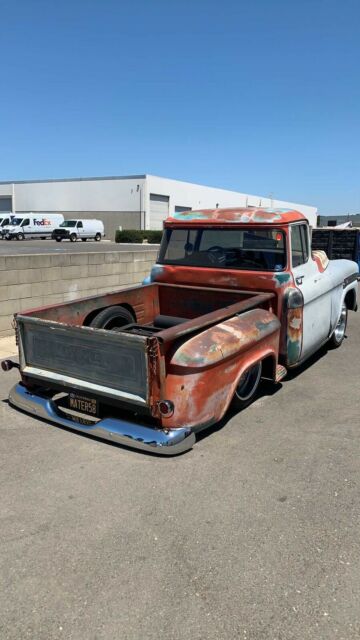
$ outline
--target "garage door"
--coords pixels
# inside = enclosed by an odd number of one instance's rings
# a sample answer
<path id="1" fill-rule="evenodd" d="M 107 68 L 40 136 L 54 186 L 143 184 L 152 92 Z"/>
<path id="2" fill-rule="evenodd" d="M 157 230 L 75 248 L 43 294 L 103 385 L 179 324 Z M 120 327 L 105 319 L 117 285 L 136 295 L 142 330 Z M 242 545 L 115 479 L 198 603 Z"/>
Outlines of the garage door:
<path id="1" fill-rule="evenodd" d="M 12 197 L 10 196 L 0 196 L 0 212 L 12 212 Z"/>
<path id="2" fill-rule="evenodd" d="M 169 196 L 167 196 L 156 194 L 150 194 L 150 228 L 155 230 L 162 229 L 163 225 L 163 221 L 169 214 Z"/>

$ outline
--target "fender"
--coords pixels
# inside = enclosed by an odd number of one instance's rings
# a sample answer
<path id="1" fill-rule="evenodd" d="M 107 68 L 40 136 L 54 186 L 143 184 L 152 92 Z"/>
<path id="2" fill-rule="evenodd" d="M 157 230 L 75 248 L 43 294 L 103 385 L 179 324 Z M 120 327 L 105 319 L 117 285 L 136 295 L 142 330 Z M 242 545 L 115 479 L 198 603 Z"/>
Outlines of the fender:
<path id="1" fill-rule="evenodd" d="M 229 319 L 210 328 L 187 341 L 176 350 L 170 361 L 170 365 L 181 367 L 200 369 L 207 368 L 243 352 L 261 340 L 265 340 L 269 336 L 280 331 L 280 323 L 277 317 L 272 313 L 263 309 L 255 309 Z"/>
<path id="2" fill-rule="evenodd" d="M 201 425 L 214 423 L 224 415 L 231 401 L 240 377 L 247 368 L 256 362 L 271 357 L 274 361 L 274 370 L 277 362 L 280 332 L 280 322 L 274 314 L 264 309 L 258 308 L 233 317 L 206 330 L 177 347 L 170 357 L 163 393 L 174 402 L 174 412 L 172 416 L 162 420 L 162 428 L 176 428 L 184 426 L 196 429 Z"/>

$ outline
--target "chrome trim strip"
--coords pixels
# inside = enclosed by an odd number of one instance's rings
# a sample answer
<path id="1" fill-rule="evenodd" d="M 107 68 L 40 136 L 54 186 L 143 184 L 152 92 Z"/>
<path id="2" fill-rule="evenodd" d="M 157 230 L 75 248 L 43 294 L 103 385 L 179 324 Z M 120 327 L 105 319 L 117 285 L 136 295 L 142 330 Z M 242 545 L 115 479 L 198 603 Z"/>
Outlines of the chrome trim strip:
<path id="1" fill-rule="evenodd" d="M 130 393 L 101 385 L 95 384 L 75 378 L 54 372 L 26 365 L 22 368 L 22 372 L 27 375 L 51 382 L 56 382 L 68 387 L 80 389 L 86 391 L 92 391 L 97 394 L 118 399 L 122 399 L 138 405 L 147 406 L 146 398 Z"/>
<path id="2" fill-rule="evenodd" d="M 167 431 L 146 426 L 117 418 L 104 418 L 94 425 L 87 426 L 76 423 L 60 414 L 54 402 L 50 399 L 30 392 L 22 384 L 18 383 L 10 390 L 9 401 L 11 405 L 40 418 L 51 421 L 73 430 L 102 438 L 129 447 L 163 455 L 175 455 L 191 449 L 195 442 L 195 436 L 190 428 L 180 428 Z"/>
<path id="3" fill-rule="evenodd" d="M 360 279 L 360 276 L 359 272 L 354 272 L 354 273 L 344 279 L 343 286 L 343 288 L 346 288 L 351 283 Z"/>

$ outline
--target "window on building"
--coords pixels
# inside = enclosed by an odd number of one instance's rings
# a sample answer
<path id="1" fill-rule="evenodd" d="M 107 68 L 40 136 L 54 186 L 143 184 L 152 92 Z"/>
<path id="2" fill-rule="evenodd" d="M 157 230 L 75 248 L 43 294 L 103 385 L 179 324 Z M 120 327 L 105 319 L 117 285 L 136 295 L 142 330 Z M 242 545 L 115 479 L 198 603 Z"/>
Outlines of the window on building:
<path id="1" fill-rule="evenodd" d="M 192 207 L 186 206 L 188 207 L 182 206 L 177 206 L 176 204 L 175 208 L 175 212 L 178 213 L 189 211 L 193 210 L 192 209 Z"/>

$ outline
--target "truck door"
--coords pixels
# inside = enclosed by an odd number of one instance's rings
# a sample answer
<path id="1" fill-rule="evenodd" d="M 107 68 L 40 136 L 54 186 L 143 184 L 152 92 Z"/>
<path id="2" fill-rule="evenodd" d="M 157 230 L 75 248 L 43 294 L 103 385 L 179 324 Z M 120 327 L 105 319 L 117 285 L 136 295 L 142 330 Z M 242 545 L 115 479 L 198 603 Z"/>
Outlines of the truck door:
<path id="1" fill-rule="evenodd" d="M 301 292 L 304 300 L 303 317 L 303 338 L 301 356 L 302 360 L 318 349 L 321 344 L 325 342 L 330 333 L 331 313 L 331 295 L 332 283 L 326 272 L 320 273 L 316 263 L 312 258 L 310 254 L 309 231 L 308 225 L 304 223 L 291 224 L 291 251 L 292 271 L 295 283 Z"/>
<path id="2" fill-rule="evenodd" d="M 83 223 L 82 221 L 78 221 L 76 227 L 77 225 L 77 234 L 80 238 L 84 237 L 84 232 Z"/>

